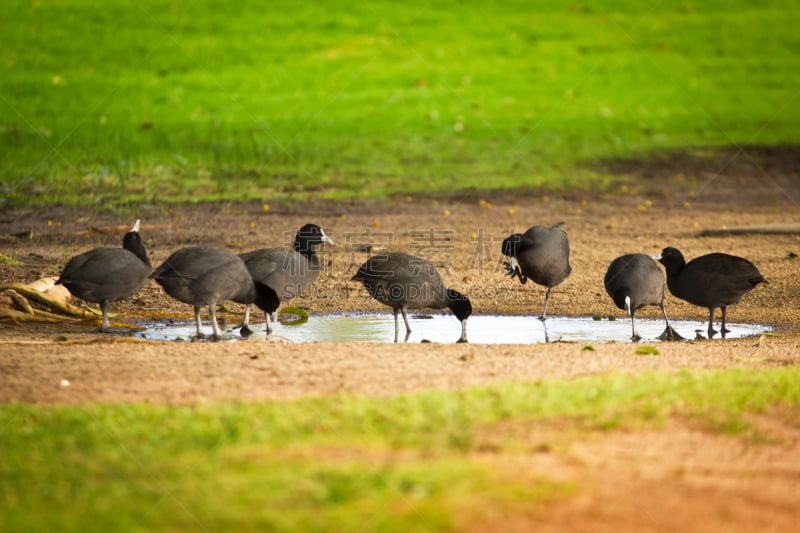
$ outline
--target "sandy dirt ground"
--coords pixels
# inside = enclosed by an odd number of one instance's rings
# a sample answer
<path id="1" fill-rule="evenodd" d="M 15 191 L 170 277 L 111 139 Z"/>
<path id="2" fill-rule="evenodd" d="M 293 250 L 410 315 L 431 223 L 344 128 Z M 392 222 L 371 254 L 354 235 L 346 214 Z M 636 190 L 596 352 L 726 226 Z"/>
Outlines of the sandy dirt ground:
<path id="1" fill-rule="evenodd" d="M 503 277 L 499 242 L 509 233 L 563 221 L 571 243 L 573 275 L 553 291 L 549 313 L 564 316 L 613 315 L 625 319 L 602 289 L 604 272 L 612 258 L 628 252 L 658 253 L 665 246 L 679 247 L 688 258 L 718 250 L 751 259 L 768 280 L 728 310 L 729 321 L 769 324 L 777 335 L 733 340 L 699 340 L 658 344 L 659 355 L 634 355 L 631 343 L 594 344 L 594 352 L 572 343 L 520 345 L 362 344 L 351 343 L 293 344 L 256 338 L 234 343 L 164 343 L 122 339 L 94 333 L 97 323 L 27 324 L 0 322 L 0 402 L 62 403 L 139 401 L 183 404 L 215 400 L 278 400 L 343 393 L 382 396 L 434 388 L 454 389 L 483 384 L 659 370 L 777 367 L 800 364 L 800 233 L 763 231 L 765 225 L 800 223 L 798 170 L 764 165 L 730 169 L 726 176 L 688 176 L 673 171 L 649 180 L 641 177 L 620 190 L 579 195 L 503 194 L 432 199 L 417 197 L 380 202 L 259 203 L 185 206 L 154 205 L 88 210 L 67 208 L 7 209 L 0 214 L 0 252 L 21 264 L 0 264 L 0 284 L 56 275 L 72 255 L 100 245 L 119 245 L 122 231 L 97 231 L 142 219 L 141 231 L 154 266 L 179 247 L 207 242 L 239 252 L 267 246 L 289 246 L 297 228 L 305 222 L 319 223 L 337 244 L 322 251 L 324 270 L 309 293 L 290 302 L 314 315 L 347 311 L 388 311 L 348 279 L 370 252 L 403 249 L 432 260 L 450 286 L 470 296 L 476 313 L 538 315 L 544 300 L 544 288 Z M 674 428 L 657 432 L 613 432 L 575 439 L 558 428 L 524 428 L 531 450 L 509 465 L 491 457 L 491 446 L 477 455 L 501 468 L 581 483 L 578 496 L 545 509 L 532 509 L 465 528 L 485 532 L 502 520 L 505 531 L 623 531 L 790 531 L 800 523 L 800 416 L 795 412 L 753 421 L 772 437 L 758 446 L 733 437 L 710 435 L 676 422 Z M 134 297 L 112 305 L 119 321 L 138 323 L 160 318 L 191 319 L 190 307 L 169 299 L 154 282 Z M 667 295 L 670 317 L 693 320 L 704 330 L 707 312 Z M 757 226 L 761 232 L 700 236 L 703 231 Z M 231 303 L 224 318 L 230 323 L 241 320 L 242 307 Z M 639 312 L 641 317 L 659 317 L 656 308 Z M 559 452 L 536 443 L 554 441 Z"/>

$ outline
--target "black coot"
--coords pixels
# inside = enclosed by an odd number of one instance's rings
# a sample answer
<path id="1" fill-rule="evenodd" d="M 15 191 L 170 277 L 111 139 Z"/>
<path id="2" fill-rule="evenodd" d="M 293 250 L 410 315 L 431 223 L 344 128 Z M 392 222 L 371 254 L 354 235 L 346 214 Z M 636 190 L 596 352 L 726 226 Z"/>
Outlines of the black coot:
<path id="1" fill-rule="evenodd" d="M 395 324 L 395 343 L 398 339 L 398 312 L 401 312 L 405 323 L 407 340 L 411 331 L 407 315 L 407 309 L 431 308 L 435 309 L 450 308 L 462 325 L 462 333 L 458 342 L 467 342 L 466 322 L 472 311 L 470 300 L 464 295 L 454 290 L 446 288 L 434 266 L 426 260 L 405 253 L 396 252 L 373 256 L 360 267 L 351 280 L 361 282 L 372 297 L 393 309 Z"/>
<path id="2" fill-rule="evenodd" d="M 562 222 L 551 227 L 537 226 L 530 227 L 524 234 L 513 234 L 504 240 L 501 247 L 502 253 L 510 258 L 507 264 L 507 275 L 519 278 L 520 282 L 525 284 L 529 278 L 539 285 L 547 287 L 544 308 L 540 319 L 545 319 L 550 296 L 552 288 L 562 283 L 571 273 L 569 258 L 570 249 L 567 235 L 561 228 Z"/>
<path id="3" fill-rule="evenodd" d="M 252 277 L 241 258 L 230 251 L 208 245 L 179 249 L 169 256 L 151 275 L 171 297 L 193 306 L 194 310 L 198 337 L 202 337 L 200 315 L 201 307 L 208 306 L 214 340 L 219 339 L 220 333 L 216 318 L 216 306 L 227 300 L 243 304 L 257 303 L 257 294 Z"/>
<path id="4" fill-rule="evenodd" d="M 99 331 L 105 332 L 109 331 L 108 308 L 109 303 L 131 296 L 140 290 L 146 282 L 151 272 L 151 267 L 139 231 L 139 219 L 134 226 L 123 238 L 123 248 L 100 247 L 73 257 L 64 268 L 57 282 L 64 285 L 73 295 L 87 301 L 100 304 L 102 311 L 102 324 Z"/>
<path id="5" fill-rule="evenodd" d="M 687 263 L 679 249 L 668 247 L 663 249 L 657 259 L 665 266 L 669 291 L 675 296 L 697 306 L 706 307 L 709 311 L 709 319 L 708 334 L 711 338 L 716 332 L 713 328 L 713 320 L 714 310 L 719 307 L 722 311 L 722 324 L 721 328 L 723 336 L 728 332 L 726 328 L 726 314 L 727 306 L 738 303 L 742 297 L 760 283 L 768 282 L 751 262 L 743 258 L 723 253 L 712 253 L 698 257 Z"/>
<path id="6" fill-rule="evenodd" d="M 281 301 L 286 301 L 298 295 L 314 282 L 321 269 L 319 258 L 315 252 L 314 247 L 323 243 L 333 244 L 332 240 L 326 235 L 320 226 L 313 224 L 306 224 L 296 233 L 293 249 L 279 248 L 258 249 L 240 255 L 254 280 L 264 285 L 265 297 L 265 304 L 259 305 L 266 313 L 266 334 L 271 332 L 270 315 L 276 311 Z M 241 330 L 242 335 L 253 334 L 248 326 L 251 306 L 247 305 L 245 316 Z"/>
<path id="7" fill-rule="evenodd" d="M 670 324 L 663 304 L 665 290 L 664 275 L 653 258 L 647 255 L 639 253 L 621 255 L 613 260 L 609 266 L 604 279 L 605 290 L 618 308 L 625 310 L 631 319 L 632 327 L 632 340 L 637 341 L 641 338 L 636 330 L 635 313 L 638 309 L 650 305 L 658 306 L 661 310 L 666 323 L 666 328 L 660 338 L 677 339 L 681 338 L 673 329 Z"/>

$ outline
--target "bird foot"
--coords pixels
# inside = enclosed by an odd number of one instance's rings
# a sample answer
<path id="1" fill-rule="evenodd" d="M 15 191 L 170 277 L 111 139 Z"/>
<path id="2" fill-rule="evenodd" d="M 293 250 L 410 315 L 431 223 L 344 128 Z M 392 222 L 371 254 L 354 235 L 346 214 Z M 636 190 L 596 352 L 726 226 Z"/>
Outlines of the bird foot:
<path id="1" fill-rule="evenodd" d="M 212 334 L 210 335 L 202 333 L 199 333 L 191 337 L 192 341 L 202 341 L 209 340 L 214 342 L 219 341 L 221 337 L 216 334 Z"/>
<path id="2" fill-rule="evenodd" d="M 670 340 L 674 341 L 679 340 L 686 340 L 681 335 L 670 326 L 668 326 L 657 338 L 660 340 L 665 340 L 669 341 Z"/>
<path id="3" fill-rule="evenodd" d="M 252 329 L 250 329 L 248 325 L 244 324 L 243 324 L 240 329 L 240 335 L 243 337 L 248 337 L 250 336 L 254 333 Z"/>

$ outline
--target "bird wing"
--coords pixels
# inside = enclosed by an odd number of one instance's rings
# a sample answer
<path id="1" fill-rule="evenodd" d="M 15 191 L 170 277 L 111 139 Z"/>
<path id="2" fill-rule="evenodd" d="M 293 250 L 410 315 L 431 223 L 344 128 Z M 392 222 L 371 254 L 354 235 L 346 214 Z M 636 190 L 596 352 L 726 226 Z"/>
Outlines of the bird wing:
<path id="1" fill-rule="evenodd" d="M 153 273 L 151 277 L 155 279 L 173 279 L 192 280 L 200 278 L 207 272 L 223 264 L 230 262 L 230 258 L 226 256 L 219 256 L 209 252 L 208 247 L 194 247 L 190 248 L 184 248 L 175 252 L 162 263 Z"/>
<path id="2" fill-rule="evenodd" d="M 393 253 L 373 256 L 359 268 L 356 274 L 351 279 L 355 281 L 378 280 L 415 279 L 427 274 L 439 280 L 439 274 L 431 263 L 421 258 L 402 253 Z"/>
<path id="3" fill-rule="evenodd" d="M 116 279 L 120 274 L 128 272 L 131 267 L 143 263 L 133 253 L 122 248 L 99 248 L 72 258 L 65 267 L 60 277 L 60 283 L 79 282 L 89 282 L 95 284 L 102 284 Z"/>
<path id="4" fill-rule="evenodd" d="M 282 248 L 274 249 L 261 249 L 241 255 L 254 280 L 273 289 L 281 300 L 288 300 L 297 296 L 314 282 L 319 272 L 319 262 L 311 261 L 305 256 L 294 250 Z"/>
<path id="5" fill-rule="evenodd" d="M 260 282 L 268 285 L 266 280 L 273 274 L 283 269 L 287 263 L 290 250 L 278 248 L 272 248 L 270 249 L 261 249 L 246 253 L 240 255 L 254 279 Z"/>
<path id="6" fill-rule="evenodd" d="M 685 268 L 697 271 L 701 271 L 713 276 L 733 280 L 740 280 L 752 284 L 761 282 L 765 280 L 753 263 L 746 259 L 728 254 L 720 253 L 712 253 L 694 259 L 687 264 Z"/>

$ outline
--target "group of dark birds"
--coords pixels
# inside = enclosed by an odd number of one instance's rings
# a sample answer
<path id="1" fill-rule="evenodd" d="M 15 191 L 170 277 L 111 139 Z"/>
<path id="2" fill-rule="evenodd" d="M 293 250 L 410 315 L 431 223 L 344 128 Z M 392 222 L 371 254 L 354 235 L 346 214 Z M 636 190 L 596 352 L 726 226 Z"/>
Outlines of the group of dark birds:
<path id="1" fill-rule="evenodd" d="M 177 250 L 153 271 L 140 235 L 138 222 L 124 235 L 122 248 L 100 247 L 73 257 L 64 268 L 58 281 L 76 297 L 102 305 L 102 325 L 99 331 L 109 331 L 108 303 L 132 296 L 152 277 L 173 298 L 193 306 L 198 337 L 202 337 L 200 311 L 208 306 L 213 340 L 221 337 L 215 314 L 217 305 L 229 300 L 247 305 L 240 334 L 252 335 L 249 325 L 253 303 L 265 313 L 267 335 L 271 332 L 270 320 L 281 303 L 298 295 L 314 282 L 322 267 L 315 250 L 318 245 L 334 243 L 317 224 L 307 224 L 298 230 L 292 248 L 264 248 L 237 255 L 227 250 L 209 245 L 188 247 Z M 639 340 L 635 319 L 636 311 L 646 306 L 660 306 L 666 325 L 662 338 L 680 339 L 670 325 L 664 306 L 665 281 L 656 260 L 665 265 L 666 286 L 674 296 L 709 310 L 708 338 L 717 334 L 713 327 L 714 311 L 720 307 L 722 314 L 721 332 L 726 333 L 727 307 L 739 302 L 744 295 L 760 283 L 768 283 L 754 265 L 744 258 L 722 253 L 712 253 L 698 257 L 687 263 L 679 250 L 669 247 L 655 257 L 640 253 L 622 255 L 611 262 L 604 277 L 605 290 L 617 306 L 631 316 L 632 340 Z M 402 314 L 407 338 L 411 331 L 407 309 L 450 309 L 463 326 L 459 342 L 467 342 L 466 323 L 473 310 L 470 301 L 464 294 L 446 287 L 433 264 L 424 259 L 400 252 L 391 252 L 373 256 L 360 266 L 352 280 L 359 281 L 374 299 L 392 308 L 395 321 L 395 342 L 399 331 L 398 314 Z M 502 242 L 501 253 L 507 257 L 506 274 L 524 284 L 530 279 L 546 288 L 544 308 L 539 318 L 545 319 L 552 289 L 562 283 L 571 274 L 569 241 L 560 223 L 552 227 L 534 226 L 523 233 L 512 234 Z"/>

